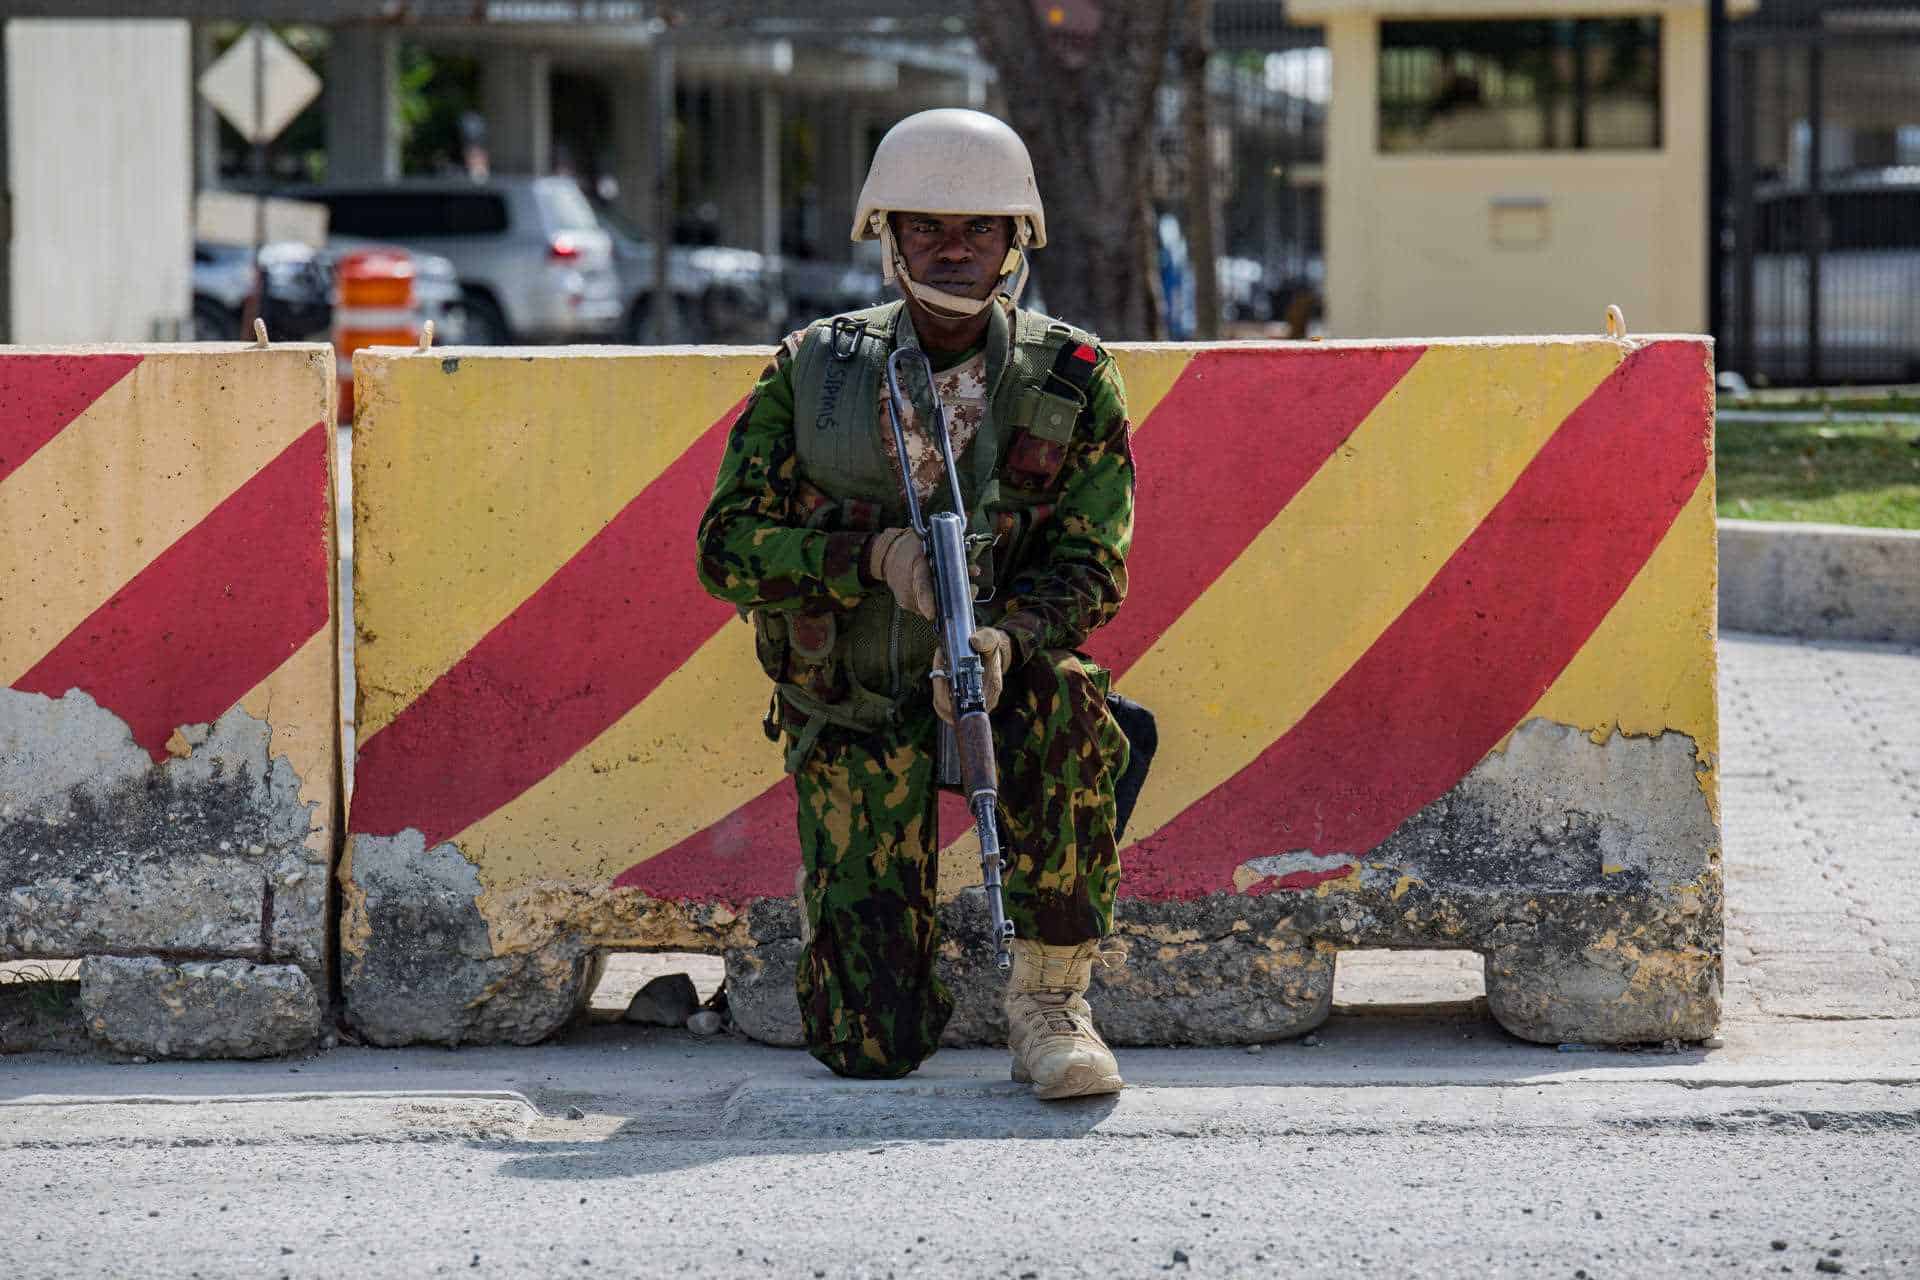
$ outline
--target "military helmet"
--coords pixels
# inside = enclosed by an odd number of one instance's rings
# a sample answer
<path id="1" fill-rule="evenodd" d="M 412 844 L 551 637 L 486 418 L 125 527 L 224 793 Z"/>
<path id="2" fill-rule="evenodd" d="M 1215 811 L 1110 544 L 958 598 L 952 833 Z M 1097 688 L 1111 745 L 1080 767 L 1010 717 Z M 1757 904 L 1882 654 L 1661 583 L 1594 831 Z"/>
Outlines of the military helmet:
<path id="1" fill-rule="evenodd" d="M 878 238 L 882 243 L 882 267 L 885 280 L 937 313 L 953 316 L 976 315 L 990 300 L 961 297 L 912 280 L 899 252 L 887 215 L 895 211 L 956 215 L 1009 216 L 1015 229 L 1001 272 L 1000 294 L 1016 304 L 1027 280 L 1026 251 L 1046 244 L 1044 215 L 1028 150 L 1011 126 L 985 112 L 946 108 L 918 112 L 894 124 L 877 148 L 859 198 L 851 236 L 854 241 Z"/>
<path id="2" fill-rule="evenodd" d="M 1044 213 L 1027 147 L 1009 125 L 986 113 L 967 109 L 943 108 L 919 112 L 896 123 L 880 141 L 861 192 L 851 234 L 853 241 L 879 238 L 884 215 L 897 211 L 1011 216 L 1025 233 L 1016 235 L 1016 242 L 1037 248 L 1046 242 Z"/>

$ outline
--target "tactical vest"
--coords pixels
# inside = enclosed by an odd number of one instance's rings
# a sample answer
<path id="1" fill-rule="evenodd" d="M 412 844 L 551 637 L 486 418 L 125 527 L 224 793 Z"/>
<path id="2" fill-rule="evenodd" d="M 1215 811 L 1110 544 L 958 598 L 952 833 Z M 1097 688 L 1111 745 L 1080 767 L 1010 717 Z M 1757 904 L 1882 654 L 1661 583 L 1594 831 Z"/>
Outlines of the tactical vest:
<path id="1" fill-rule="evenodd" d="M 992 306 L 985 343 L 988 410 L 971 444 L 956 461 L 979 569 L 977 617 L 988 626 L 1003 616 L 1005 591 L 1037 548 L 1037 534 L 1052 514 L 1067 446 L 1086 403 L 1098 339 L 1037 312 Z M 897 346 L 918 346 L 904 303 L 899 301 L 817 322 L 804 332 L 791 365 L 799 499 L 808 528 L 869 533 L 908 522 L 899 468 L 882 441 L 890 429 L 881 406 L 887 358 Z M 760 610 L 753 614 L 759 660 L 778 686 L 777 721 L 797 734 L 786 759 L 790 772 L 798 766 L 828 723 L 871 733 L 892 724 L 911 700 L 924 697 L 937 638 L 931 623 L 897 606 L 883 587 L 850 612 L 824 613 Z M 923 423 L 931 423 L 929 390 L 916 375 L 901 381 Z M 952 509 L 944 476 L 922 512 Z M 779 737 L 774 713 L 769 714 L 768 736 Z"/>

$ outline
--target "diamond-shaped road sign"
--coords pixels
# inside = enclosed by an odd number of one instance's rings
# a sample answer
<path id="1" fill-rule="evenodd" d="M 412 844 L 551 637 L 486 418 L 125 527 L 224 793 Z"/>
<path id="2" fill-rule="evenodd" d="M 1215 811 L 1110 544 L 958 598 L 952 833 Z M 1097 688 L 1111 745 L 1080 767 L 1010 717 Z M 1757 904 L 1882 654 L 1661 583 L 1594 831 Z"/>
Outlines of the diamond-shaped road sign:
<path id="1" fill-rule="evenodd" d="M 263 25 L 254 25 L 202 73 L 197 89 L 248 142 L 263 143 L 278 135 L 321 90 L 321 79 L 282 41 Z M 262 62 L 256 84 L 256 49 Z"/>

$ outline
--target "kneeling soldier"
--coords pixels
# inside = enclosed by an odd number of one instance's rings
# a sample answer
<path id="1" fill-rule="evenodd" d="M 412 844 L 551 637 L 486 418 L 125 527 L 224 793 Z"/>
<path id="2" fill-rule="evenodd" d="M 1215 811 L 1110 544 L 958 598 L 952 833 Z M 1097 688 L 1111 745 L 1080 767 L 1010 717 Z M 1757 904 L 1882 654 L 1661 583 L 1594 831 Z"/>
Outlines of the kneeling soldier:
<path id="1" fill-rule="evenodd" d="M 998 762 L 1013 965 L 1006 1001 L 1014 1075 L 1047 1099 L 1117 1091 L 1123 1082 L 1084 998 L 1100 939 L 1111 931 L 1118 877 L 1115 783 L 1128 765 L 1128 741 L 1108 704 L 1108 674 L 1077 650 L 1122 604 L 1132 523 L 1134 472 L 1121 378 L 1093 336 L 1017 305 L 1030 250 L 1045 244 L 1045 220 L 1026 147 L 1006 124 L 979 112 L 936 109 L 901 120 L 880 143 L 859 201 L 853 239 L 880 239 L 886 276 L 903 300 L 813 324 L 786 339 L 734 427 L 699 533 L 699 571 L 708 591 L 752 615 L 759 658 L 778 688 L 768 722 L 797 781 L 806 941 L 797 979 L 800 1008 L 811 1053 L 840 1075 L 895 1078 L 909 1073 L 936 1050 L 953 1001 L 937 975 L 935 741 L 951 709 L 934 667 L 933 592 L 924 550 L 907 523 L 900 459 L 884 414 L 886 357 L 898 346 L 919 346 L 929 357 L 951 430 L 971 530 L 980 624 L 970 642 L 983 659 Z M 943 508 L 944 468 L 920 403 L 908 415 L 906 468 L 929 511 Z"/>

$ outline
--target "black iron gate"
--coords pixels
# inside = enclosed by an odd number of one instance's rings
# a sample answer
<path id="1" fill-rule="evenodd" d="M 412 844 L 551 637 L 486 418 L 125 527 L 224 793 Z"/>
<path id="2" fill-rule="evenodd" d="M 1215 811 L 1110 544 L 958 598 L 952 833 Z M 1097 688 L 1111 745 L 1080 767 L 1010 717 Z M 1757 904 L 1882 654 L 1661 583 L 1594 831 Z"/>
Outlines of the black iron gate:
<path id="1" fill-rule="evenodd" d="M 1883 383 L 1920 381 L 1920 4 L 1887 0 L 1766 0 L 1752 16 L 1716 23 L 1716 92 L 1713 129 L 1715 236 L 1712 325 L 1719 342 L 1719 366 L 1757 384 Z"/>

